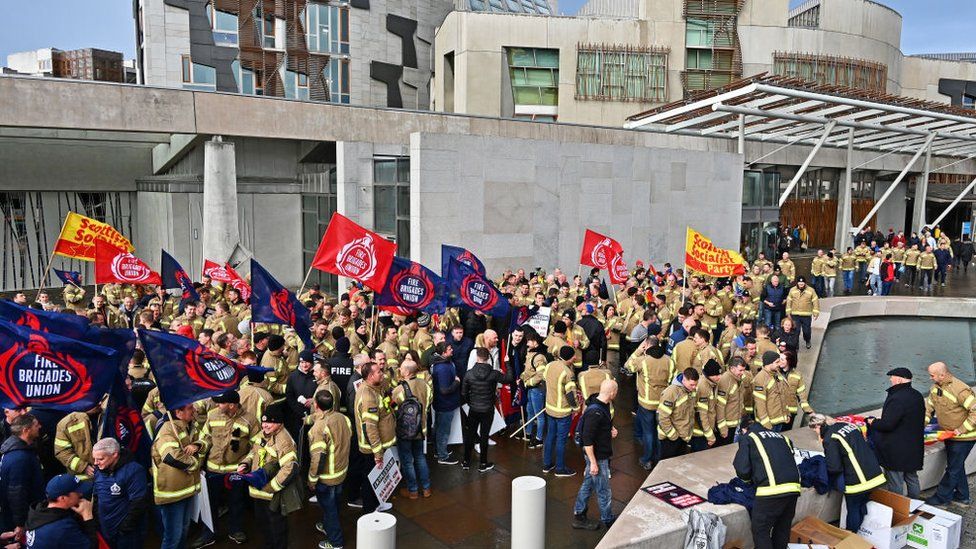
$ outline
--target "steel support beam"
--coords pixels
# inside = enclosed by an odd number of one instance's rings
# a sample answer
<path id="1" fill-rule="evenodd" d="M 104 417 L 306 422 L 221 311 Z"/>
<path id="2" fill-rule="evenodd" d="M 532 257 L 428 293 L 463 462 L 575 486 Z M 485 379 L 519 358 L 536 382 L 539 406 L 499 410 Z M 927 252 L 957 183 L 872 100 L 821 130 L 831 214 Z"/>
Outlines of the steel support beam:
<path id="1" fill-rule="evenodd" d="M 976 179 L 972 180 L 954 200 L 929 226 L 934 227 L 939 224 L 944 217 L 961 201 L 964 196 L 972 191 L 976 186 Z"/>
<path id="2" fill-rule="evenodd" d="M 803 163 L 782 194 L 779 200 L 779 207 L 782 207 L 789 195 L 792 191 L 809 166 L 815 156 L 829 137 L 836 125 L 836 121 L 831 121 L 827 123 L 822 135 Z"/>
<path id="3" fill-rule="evenodd" d="M 852 206 L 853 158 L 854 147 L 853 140 L 854 128 L 848 128 L 848 135 L 845 180 L 843 187 L 838 194 L 837 212 L 835 226 L 835 248 L 841 255 L 845 252 L 852 236 L 849 232 L 852 222 Z"/>
<path id="4" fill-rule="evenodd" d="M 928 155 L 929 149 L 932 142 L 935 138 L 936 134 L 932 133 L 920 149 L 915 154 L 898 176 L 892 183 L 870 211 L 852 233 L 857 234 L 877 212 L 888 198 L 901 182 L 914 165 L 923 154 Z"/>
<path id="5" fill-rule="evenodd" d="M 922 175 L 917 181 L 915 188 L 915 193 L 912 222 L 912 226 L 908 229 L 911 231 L 919 230 L 925 222 L 925 218 L 927 195 L 931 164 L 931 149 L 926 153 L 926 160 Z"/>

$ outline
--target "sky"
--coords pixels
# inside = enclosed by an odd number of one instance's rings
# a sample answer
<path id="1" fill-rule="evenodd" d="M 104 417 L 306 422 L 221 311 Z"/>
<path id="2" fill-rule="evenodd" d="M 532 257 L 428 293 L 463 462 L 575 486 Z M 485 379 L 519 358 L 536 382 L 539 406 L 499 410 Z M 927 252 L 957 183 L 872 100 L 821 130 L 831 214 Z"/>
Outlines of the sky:
<path id="1" fill-rule="evenodd" d="M 8 53 L 48 47 L 55 47 L 66 50 L 84 47 L 92 47 L 123 52 L 127 59 L 134 57 L 134 26 L 131 0 L 35 0 L 18 4 L 18 8 L 7 11 L 3 31 L 0 35 L 0 65 L 4 65 Z M 906 54 L 944 52 L 976 51 L 976 19 L 972 0 L 883 0 L 880 2 L 900 12 L 904 17 L 902 49 Z M 564 14 L 574 14 L 586 0 L 558 0 L 559 11 Z M 748 0 L 755 3 L 765 0 Z M 2 0 L 12 3 L 16 0 Z"/>

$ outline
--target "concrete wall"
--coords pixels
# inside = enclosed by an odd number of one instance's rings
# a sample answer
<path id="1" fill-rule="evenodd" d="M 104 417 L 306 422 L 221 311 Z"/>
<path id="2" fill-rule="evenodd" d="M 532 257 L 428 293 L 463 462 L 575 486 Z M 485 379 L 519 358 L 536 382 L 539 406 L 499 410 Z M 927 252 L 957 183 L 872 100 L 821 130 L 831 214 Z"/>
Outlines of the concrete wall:
<path id="1" fill-rule="evenodd" d="M 682 263 L 685 228 L 690 225 L 713 238 L 718 246 L 738 247 L 738 231 L 728 231 L 728 226 L 739 227 L 741 212 L 741 156 L 727 153 L 708 153 L 660 148 L 592 145 L 473 136 L 415 133 L 411 135 L 411 234 L 413 259 L 429 265 L 439 265 L 441 242 L 463 244 L 482 259 L 490 271 L 525 265 L 561 266 L 568 269 L 578 264 L 584 229 L 589 228 L 617 238 L 627 251 L 629 262 L 639 258 Z"/>
<path id="2" fill-rule="evenodd" d="M 161 0 L 140 0 L 143 11 L 144 56 L 142 69 L 146 85 L 177 87 L 182 87 L 182 74 L 181 55 L 190 55 L 190 37 L 189 14 L 187 10 L 167 5 Z"/>
<path id="3" fill-rule="evenodd" d="M 939 80 L 944 79 L 966 80 L 976 82 L 976 63 L 944 61 L 912 57 L 905 57 L 903 61 L 902 82 L 902 93 L 907 96 L 925 100 L 946 103 L 950 103 L 950 97 L 939 93 Z"/>

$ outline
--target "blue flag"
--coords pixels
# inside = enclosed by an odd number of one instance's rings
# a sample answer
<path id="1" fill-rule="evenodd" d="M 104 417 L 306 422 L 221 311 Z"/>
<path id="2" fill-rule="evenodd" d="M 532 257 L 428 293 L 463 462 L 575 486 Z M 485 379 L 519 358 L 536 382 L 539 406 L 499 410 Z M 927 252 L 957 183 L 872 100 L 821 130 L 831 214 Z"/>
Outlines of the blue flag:
<path id="1" fill-rule="evenodd" d="M 275 324 L 283 324 L 292 326 L 307 349 L 315 348 L 311 340 L 311 315 L 307 308 L 299 302 L 294 293 L 288 290 L 272 277 L 256 260 L 251 259 L 251 275 L 252 293 L 251 297 L 252 321 Z"/>
<path id="2" fill-rule="evenodd" d="M 97 405 L 109 390 L 116 376 L 118 360 L 117 352 L 111 349 L 58 335 L 34 330 L 5 321 L 0 322 L 0 407 L 9 408 L 28 405 L 69 412 L 88 410 Z"/>
<path id="3" fill-rule="evenodd" d="M 137 462 L 148 468 L 151 463 L 151 438 L 142 419 L 141 412 L 136 406 L 122 376 L 118 376 L 112 388 L 106 407 L 106 413 L 103 431 L 100 436 L 114 438 L 120 443 L 121 447 L 127 449 Z"/>
<path id="4" fill-rule="evenodd" d="M 71 313 L 46 311 L 27 307 L 5 300 L 0 300 L 0 319 L 41 332 L 48 332 L 72 339 L 85 339 L 91 321 L 86 317 Z"/>
<path id="5" fill-rule="evenodd" d="M 192 281 L 186 272 L 178 262 L 169 254 L 165 250 L 161 250 L 161 276 L 163 288 L 168 289 L 180 288 L 182 291 L 181 310 L 183 309 L 182 304 L 188 300 L 199 301 L 199 295 L 194 288 Z"/>
<path id="6" fill-rule="evenodd" d="M 395 256 L 387 279 L 382 291 L 376 295 L 375 301 L 378 306 L 399 307 L 434 314 L 443 314 L 446 309 L 447 294 L 445 281 L 429 269 L 418 263 Z"/>
<path id="7" fill-rule="evenodd" d="M 487 273 L 483 263 L 471 252 L 464 248 L 442 244 L 442 266 L 441 275 L 446 278 L 450 270 L 450 264 L 452 259 L 456 259 L 465 264 L 482 276 L 486 277 Z"/>
<path id="8" fill-rule="evenodd" d="M 238 388 L 239 383 L 245 375 L 245 368 L 234 361 L 222 356 L 200 344 L 196 340 L 177 335 L 149 330 L 139 329 L 138 334 L 156 381 L 160 397 L 166 409 L 171 410 Z"/>
<path id="9" fill-rule="evenodd" d="M 71 284 L 78 286 L 82 285 L 81 277 L 81 273 L 77 271 L 66 271 L 57 269 L 53 269 L 56 276 L 61 280 L 64 285 Z"/>
<path id="10" fill-rule="evenodd" d="M 509 314 L 511 307 L 509 302 L 495 287 L 493 283 L 464 263 L 456 259 L 449 264 L 449 275 L 447 279 L 450 293 L 451 306 L 458 306 L 477 310 L 496 318 L 502 318 Z"/>

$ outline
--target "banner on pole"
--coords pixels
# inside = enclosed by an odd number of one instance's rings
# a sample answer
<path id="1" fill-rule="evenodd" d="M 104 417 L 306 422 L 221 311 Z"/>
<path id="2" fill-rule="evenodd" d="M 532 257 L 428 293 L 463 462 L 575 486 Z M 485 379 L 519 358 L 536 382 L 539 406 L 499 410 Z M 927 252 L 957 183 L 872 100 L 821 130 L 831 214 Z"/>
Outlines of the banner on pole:
<path id="1" fill-rule="evenodd" d="M 102 241 L 128 252 L 134 251 L 134 245 L 116 229 L 110 225 L 81 215 L 74 212 L 69 212 L 65 220 L 64 225 L 55 246 L 54 253 L 60 255 L 85 261 L 95 261 L 95 241 Z"/>
<path id="2" fill-rule="evenodd" d="M 707 238 L 688 226 L 686 237 L 686 255 L 685 262 L 688 269 L 704 275 L 718 277 L 728 277 L 737 276 L 746 272 L 745 260 L 737 252 L 717 247 Z"/>

